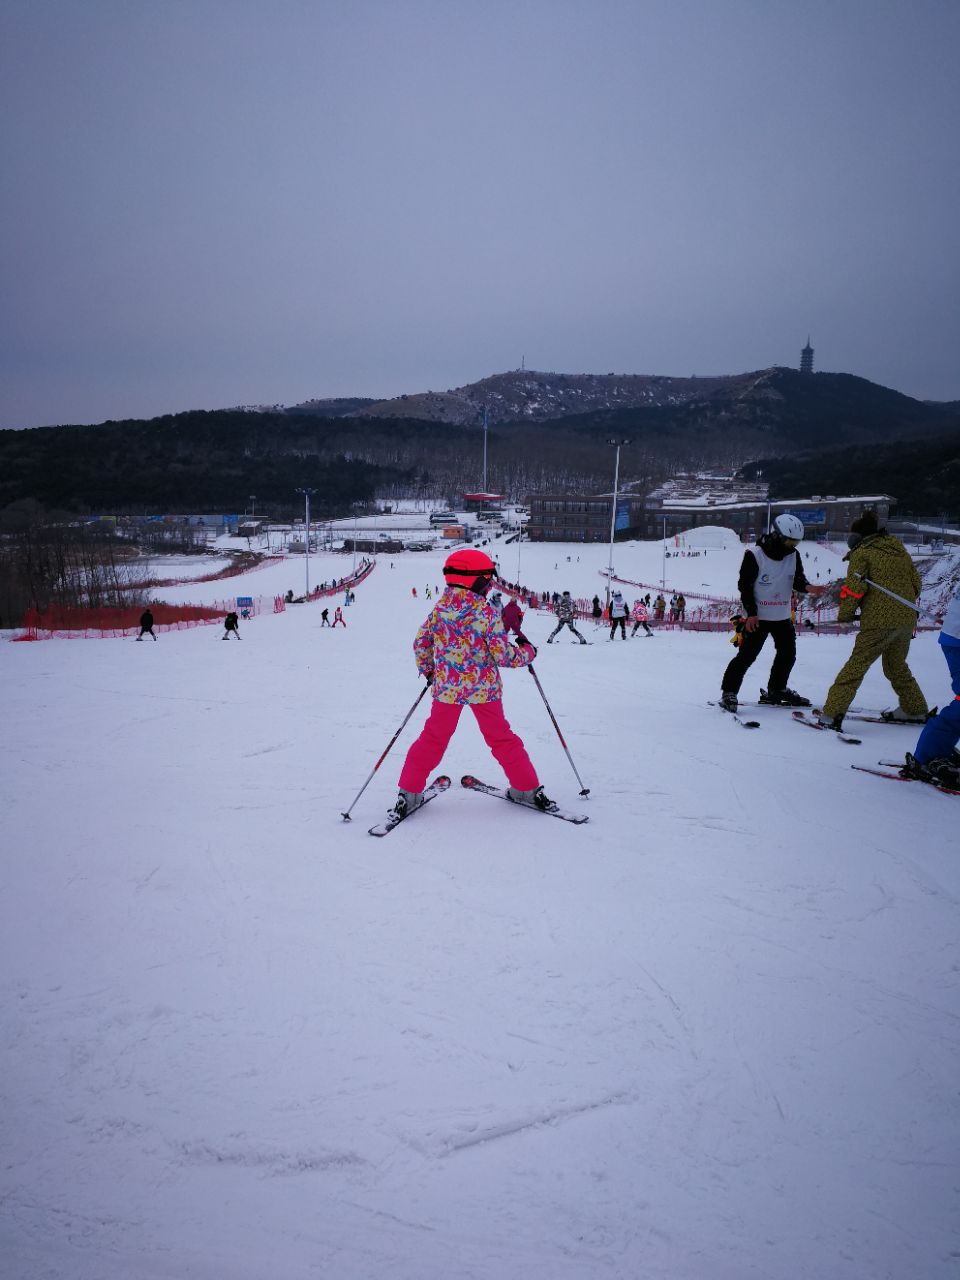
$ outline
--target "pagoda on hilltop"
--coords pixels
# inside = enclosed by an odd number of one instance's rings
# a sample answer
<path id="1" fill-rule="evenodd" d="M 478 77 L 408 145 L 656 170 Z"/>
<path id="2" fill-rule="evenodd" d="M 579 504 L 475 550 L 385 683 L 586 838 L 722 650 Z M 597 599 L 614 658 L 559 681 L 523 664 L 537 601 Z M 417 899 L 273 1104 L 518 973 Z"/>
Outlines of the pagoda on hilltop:
<path id="1" fill-rule="evenodd" d="M 814 350 L 810 344 L 809 334 L 806 346 L 802 349 L 801 354 L 800 372 L 803 374 L 812 374 L 813 370 L 813 364 Z"/>

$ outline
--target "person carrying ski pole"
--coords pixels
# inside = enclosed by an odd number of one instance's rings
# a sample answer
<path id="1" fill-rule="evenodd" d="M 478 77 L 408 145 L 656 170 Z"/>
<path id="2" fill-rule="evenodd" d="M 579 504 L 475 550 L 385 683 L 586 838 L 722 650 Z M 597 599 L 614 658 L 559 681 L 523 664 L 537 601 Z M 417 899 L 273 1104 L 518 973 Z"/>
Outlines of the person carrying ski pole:
<path id="1" fill-rule="evenodd" d="M 918 614 L 915 604 L 921 591 L 921 579 L 901 540 L 879 528 L 875 512 L 868 510 L 852 523 L 845 560 L 849 563 L 848 574 L 841 589 L 838 617 L 839 624 L 852 623 L 858 611 L 861 625 L 851 655 L 833 681 L 822 708 L 820 721 L 825 727 L 842 732 L 842 721 L 867 673 L 878 658 L 882 660 L 882 670 L 898 697 L 898 706 L 882 715 L 892 721 L 923 724 L 927 717 L 927 701 L 906 662 Z"/>
<path id="2" fill-rule="evenodd" d="M 508 798 L 546 810 L 555 804 L 546 796 L 520 737 L 513 732 L 503 714 L 500 669 L 529 666 L 536 658 L 536 648 L 520 633 L 517 647 L 509 643 L 499 612 L 486 600 L 495 572 L 494 562 L 483 552 L 467 548 L 452 552 L 444 564 L 445 589 L 417 633 L 413 647 L 417 668 L 432 688 L 432 709 L 418 738 L 410 746 L 398 780 L 399 794 L 390 816 L 405 817 L 421 805 L 428 775 L 440 763 L 465 706 L 470 707 L 483 737 L 508 778 Z"/>
<path id="3" fill-rule="evenodd" d="M 575 608 L 569 590 L 565 590 L 555 606 L 555 612 L 558 618 L 557 626 L 547 639 L 547 643 L 551 644 L 563 627 L 568 627 L 581 644 L 588 643 L 574 625 Z"/>

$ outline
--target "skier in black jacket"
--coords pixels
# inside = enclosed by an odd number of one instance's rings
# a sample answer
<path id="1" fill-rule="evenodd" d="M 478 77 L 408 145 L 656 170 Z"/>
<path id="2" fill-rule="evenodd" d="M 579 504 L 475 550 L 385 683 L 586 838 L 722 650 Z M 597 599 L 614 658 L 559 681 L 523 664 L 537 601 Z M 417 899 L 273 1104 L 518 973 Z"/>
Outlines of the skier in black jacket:
<path id="1" fill-rule="evenodd" d="M 768 635 L 774 638 L 775 654 L 766 690 L 761 690 L 761 703 L 799 707 L 810 706 L 809 701 L 786 686 L 796 659 L 796 635 L 792 614 L 792 596 L 806 593 L 819 594 L 826 589 L 807 582 L 797 548 L 804 535 L 804 526 L 796 515 L 783 513 L 776 517 L 772 529 L 745 551 L 739 575 L 738 586 L 744 613 L 743 640 L 723 676 L 720 704 L 726 711 L 737 712 L 739 690 L 746 672 L 759 655 Z"/>

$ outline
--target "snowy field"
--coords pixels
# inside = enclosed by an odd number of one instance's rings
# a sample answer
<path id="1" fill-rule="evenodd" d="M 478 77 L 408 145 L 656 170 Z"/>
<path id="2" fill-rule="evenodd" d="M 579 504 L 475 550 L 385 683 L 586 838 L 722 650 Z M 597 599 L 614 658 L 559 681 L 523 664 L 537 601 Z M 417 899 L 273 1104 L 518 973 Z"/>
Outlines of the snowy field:
<path id="1" fill-rule="evenodd" d="M 848 767 L 902 757 L 917 739 L 913 728 L 859 724 L 859 748 L 793 724 L 787 711 L 761 708 L 754 733 L 707 705 L 733 652 L 725 634 L 671 633 L 613 643 L 587 623 L 594 653 L 564 642 L 542 650 L 536 668 L 591 797 L 580 790 L 528 672 L 505 672 L 505 707 L 554 798 L 591 816 L 580 828 L 454 788 L 383 841 L 366 835 L 393 800 L 402 755 L 426 715 L 426 699 L 345 824 L 341 818 L 420 690 L 410 648 L 444 558 L 440 551 L 381 559 L 337 630 L 322 629 L 316 603 L 257 618 L 224 644 L 216 627 L 161 634 L 159 641 L 87 640 L 0 645 L 4 711 L 0 758 L 3 800 L 0 1274 L 16 1280 L 948 1280 L 960 1271 L 960 1183 L 957 800 L 918 784 L 884 782 Z M 617 573 L 671 588 L 733 596 L 741 547 L 664 562 L 659 543 L 616 548 Z M 503 575 L 535 587 L 602 595 L 607 547 L 503 547 Z M 853 638 L 801 636 L 792 686 L 819 702 Z M 467 713 L 442 768 L 503 781 Z M 236 594 L 303 590 L 301 556 L 228 583 Z M 914 643 L 911 664 L 932 704 L 950 693 L 935 634 Z M 202 602 L 225 594 L 219 582 L 159 590 L 156 597 Z M 842 568 L 835 551 L 807 547 L 808 572 L 822 581 Z M 891 706 L 890 690 L 875 669 L 858 697 L 865 707 Z M 343 576 L 348 556 L 310 556 L 313 581 Z M 753 699 L 767 679 L 770 652 L 750 671 L 741 696 Z M 531 614 L 527 634 L 542 644 L 552 623 Z"/>

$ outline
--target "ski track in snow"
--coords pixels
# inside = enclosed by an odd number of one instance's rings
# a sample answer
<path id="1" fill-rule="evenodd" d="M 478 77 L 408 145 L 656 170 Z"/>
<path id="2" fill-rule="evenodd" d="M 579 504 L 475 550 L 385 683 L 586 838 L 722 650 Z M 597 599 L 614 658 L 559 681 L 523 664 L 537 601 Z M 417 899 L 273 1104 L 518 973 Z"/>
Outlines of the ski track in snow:
<path id="1" fill-rule="evenodd" d="M 530 613 L 523 628 L 541 648 L 536 668 L 591 796 L 583 799 L 533 682 L 523 671 L 504 673 L 505 707 L 552 796 L 591 815 L 586 827 L 543 821 L 454 788 L 383 842 L 365 835 L 390 805 L 403 752 L 426 715 L 426 700 L 344 824 L 340 817 L 419 691 L 409 646 L 429 604 L 409 591 L 439 576 L 439 552 L 382 560 L 333 634 L 311 605 L 245 624 L 243 646 L 210 645 L 207 629 L 162 635 L 156 646 L 104 640 L 0 646 L 5 691 L 0 763 L 4 831 L 0 1047 L 0 1257 L 14 1280 L 308 1280 L 638 1280 L 953 1280 L 960 1260 L 957 1206 L 960 879 L 953 800 L 921 787 L 891 788 L 846 766 L 900 756 L 915 743 L 915 729 L 863 724 L 863 746 L 843 749 L 774 715 L 746 735 L 709 707 L 732 651 L 724 634 L 660 633 L 655 644 L 542 645 L 554 622 Z M 521 576 L 532 585 L 602 595 L 607 549 L 522 546 Z M 800 638 L 793 685 L 817 701 L 849 652 L 852 638 Z M 669 560 L 669 589 L 732 591 L 741 549 L 712 547 L 707 558 Z M 501 778 L 467 712 L 441 769 Z M 910 661 L 932 703 L 949 687 L 934 636 L 920 636 Z M 616 571 L 635 580 L 660 580 L 660 544 L 617 546 Z M 256 595 L 302 582 L 302 562 L 258 570 Z M 167 589 L 201 602 L 246 588 L 237 580 Z M 892 704 L 878 668 L 856 699 L 867 708 Z M 323 554 L 310 558 L 316 578 L 340 576 L 350 561 Z M 754 699 L 770 668 L 766 653 L 748 675 L 742 696 Z M 503 549 L 504 576 L 515 578 L 517 548 Z M 821 555 L 816 567 L 836 575 L 840 559 Z"/>

